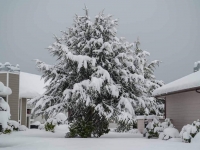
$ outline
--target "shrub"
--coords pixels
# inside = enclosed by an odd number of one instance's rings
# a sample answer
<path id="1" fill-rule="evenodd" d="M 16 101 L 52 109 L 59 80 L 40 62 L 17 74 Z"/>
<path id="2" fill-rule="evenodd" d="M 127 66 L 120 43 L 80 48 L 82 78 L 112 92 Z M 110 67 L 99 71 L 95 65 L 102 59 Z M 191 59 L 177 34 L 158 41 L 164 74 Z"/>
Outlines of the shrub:
<path id="1" fill-rule="evenodd" d="M 45 130 L 47 131 L 54 132 L 54 129 L 57 123 L 55 119 L 51 118 L 50 119 L 49 118 L 45 124 Z"/>
<path id="2" fill-rule="evenodd" d="M 150 121 L 146 127 L 146 132 L 147 130 L 146 137 L 149 138 L 154 138 L 152 137 L 157 138 L 159 137 L 159 132 L 162 130 L 160 122 L 159 122 L 155 117 L 151 123 Z"/>
<path id="3" fill-rule="evenodd" d="M 109 123 L 107 119 L 104 115 L 98 114 L 100 113 L 91 106 L 85 106 L 81 105 L 83 106 L 79 106 L 79 111 L 82 112 L 78 114 L 73 116 L 73 122 L 71 123 L 69 129 L 70 131 L 71 132 L 66 134 L 66 137 L 80 137 L 84 138 L 91 137 L 99 137 L 104 134 L 109 132 L 108 125 L 109 127 Z"/>
<path id="4" fill-rule="evenodd" d="M 40 124 L 39 125 L 38 129 L 40 129 L 40 130 L 45 128 L 46 131 L 49 131 L 54 132 L 55 130 L 54 129 L 56 125 L 58 125 L 65 124 L 65 123 L 67 119 L 66 115 L 62 113 L 57 114 L 54 118 L 52 118 L 48 119 L 47 121 L 44 125 Z"/>
<path id="5" fill-rule="evenodd" d="M 172 127 L 167 127 L 169 128 L 165 128 L 163 132 L 163 138 L 161 139 L 166 140 L 167 140 L 171 138 L 178 138 L 179 136 L 179 131 L 176 129 Z"/>
<path id="6" fill-rule="evenodd" d="M 190 143 L 192 138 L 193 138 L 197 135 L 196 134 L 200 132 L 200 122 L 199 118 L 196 122 L 195 120 L 190 126 L 190 124 L 183 126 L 182 131 L 181 129 L 180 135 L 182 139 L 183 142 Z"/>
<path id="7" fill-rule="evenodd" d="M 87 121 L 80 119 L 79 119 L 75 121 L 70 125 L 69 129 L 70 131 L 69 137 L 75 137 L 79 136 L 83 138 L 91 137 L 92 131 L 93 133 L 94 128 L 92 124 L 92 121 Z"/>
<path id="8" fill-rule="evenodd" d="M 9 134 L 13 131 L 12 127 L 8 125 L 3 131 L 3 134 Z"/>
<path id="9" fill-rule="evenodd" d="M 166 134 L 167 132 L 166 133 L 162 133 L 163 132 L 164 130 L 165 129 L 169 127 L 173 128 L 173 124 L 171 122 L 169 118 L 166 118 L 164 122 L 162 123 L 160 123 L 158 119 L 154 118 L 152 122 L 151 123 L 150 121 L 146 127 L 146 137 L 149 138 L 158 138 L 167 139 L 168 136 L 168 140 L 170 138 L 172 138 Z M 163 134 L 162 135 L 162 138 L 161 136 L 159 137 L 160 133 L 161 133 Z"/>
<path id="10" fill-rule="evenodd" d="M 18 122 L 14 120 L 9 120 L 8 123 L 9 126 L 13 128 L 14 131 L 18 131 L 19 130 L 19 126 L 20 126 Z"/>

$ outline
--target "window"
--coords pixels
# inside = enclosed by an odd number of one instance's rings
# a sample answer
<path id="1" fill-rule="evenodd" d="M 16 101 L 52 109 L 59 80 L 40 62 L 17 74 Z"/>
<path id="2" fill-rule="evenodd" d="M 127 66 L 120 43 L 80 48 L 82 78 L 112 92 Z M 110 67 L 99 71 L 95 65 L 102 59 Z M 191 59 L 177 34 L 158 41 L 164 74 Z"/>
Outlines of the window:
<path id="1" fill-rule="evenodd" d="M 27 114 L 31 114 L 31 109 L 27 109 Z"/>

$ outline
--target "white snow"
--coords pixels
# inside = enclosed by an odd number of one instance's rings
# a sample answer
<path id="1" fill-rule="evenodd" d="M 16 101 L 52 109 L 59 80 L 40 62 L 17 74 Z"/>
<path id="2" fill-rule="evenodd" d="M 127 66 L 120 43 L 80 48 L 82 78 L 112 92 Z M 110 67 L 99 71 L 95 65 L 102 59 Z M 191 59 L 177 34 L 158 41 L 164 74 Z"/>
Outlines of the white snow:
<path id="1" fill-rule="evenodd" d="M 178 137 L 176 140 L 172 139 L 168 141 L 159 140 L 155 139 L 148 139 L 144 138 L 140 135 L 136 134 L 124 133 L 119 133 L 111 132 L 99 138 L 64 138 L 65 134 L 68 129 L 63 126 L 58 126 L 59 128 L 55 130 L 55 133 L 49 132 L 42 130 L 34 129 L 30 129 L 25 132 L 13 132 L 9 135 L 0 135 L 0 149 L 5 150 L 3 149 L 10 150 L 64 150 L 68 150 L 66 149 L 73 150 L 134 150 L 132 149 L 141 150 L 190 150 L 188 149 L 195 150 L 200 150 L 200 142 L 189 143 L 191 144 L 181 142 L 181 141 Z"/>
<path id="2" fill-rule="evenodd" d="M 42 130 L 46 127 L 45 126 L 44 124 L 40 124 L 38 128 L 38 129 Z"/>
<path id="3" fill-rule="evenodd" d="M 165 136 L 163 132 L 160 132 L 159 137 L 159 139 L 163 140 L 164 136 Z"/>
<path id="4" fill-rule="evenodd" d="M 62 113 L 60 113 L 56 115 L 55 119 L 56 119 L 58 123 L 63 124 L 64 124 L 64 123 L 67 119 L 66 115 Z"/>
<path id="5" fill-rule="evenodd" d="M 196 71 L 198 72 L 195 72 L 191 74 L 179 79 L 165 85 L 153 91 L 153 95 L 155 96 L 167 94 L 169 93 L 178 91 L 192 88 L 199 87 L 200 87 L 200 71 Z"/>
<path id="6" fill-rule="evenodd" d="M 9 120 L 8 123 L 8 125 L 14 128 L 19 128 L 20 125 L 17 121 L 13 120 Z"/>
<path id="7" fill-rule="evenodd" d="M 20 98 L 34 98 L 41 95 L 45 92 L 45 88 L 44 87 L 49 83 L 44 83 L 44 79 L 41 79 L 41 77 L 42 76 L 33 74 L 22 72 L 20 72 L 20 90 L 19 94 Z"/>
<path id="8" fill-rule="evenodd" d="M 26 131 L 28 128 L 24 125 L 20 125 L 19 127 L 19 131 Z"/>
<path id="9" fill-rule="evenodd" d="M 55 132 L 66 132 L 64 133 L 69 132 L 69 130 L 68 125 L 56 125 L 55 128 Z"/>
<path id="10" fill-rule="evenodd" d="M 137 134 L 141 134 L 141 132 L 137 129 L 132 129 L 128 131 L 128 133 Z"/>
<path id="11" fill-rule="evenodd" d="M 193 138 L 191 142 L 194 143 L 200 143 L 200 132 L 196 134 L 194 138 Z"/>
<path id="12" fill-rule="evenodd" d="M 39 126 L 41 123 L 39 121 L 36 121 L 30 125 L 35 125 Z"/>
<path id="13" fill-rule="evenodd" d="M 149 115 L 148 116 L 144 115 L 139 115 L 135 117 L 137 118 L 135 119 L 154 119 L 156 117 L 158 119 L 163 119 L 163 116 Z"/>
<path id="14" fill-rule="evenodd" d="M 7 62 L 4 64 L 0 63 L 0 71 L 3 72 L 19 72 L 20 70 L 18 63 L 16 66 L 15 66 L 11 64 L 8 62 Z"/>
<path id="15" fill-rule="evenodd" d="M 182 135 L 183 142 L 184 140 L 188 140 L 192 138 L 190 134 L 188 132 L 184 132 Z"/>
<path id="16" fill-rule="evenodd" d="M 47 121 L 47 122 L 52 124 L 53 125 L 57 125 L 57 120 L 54 118 L 49 118 Z"/>
<path id="17" fill-rule="evenodd" d="M 0 83 L 0 96 L 4 96 L 12 94 L 12 90 L 8 87 L 6 87 L 1 81 Z"/>
<path id="18" fill-rule="evenodd" d="M 9 119 L 8 120 L 8 115 L 6 111 L 0 111 L 0 123 L 2 126 L 2 128 L 6 128 L 7 127 L 7 123 Z"/>
<path id="19" fill-rule="evenodd" d="M 179 131 L 177 129 L 169 127 L 169 128 L 164 129 L 164 131 L 163 131 L 165 136 L 168 136 L 172 138 L 179 138 L 180 136 L 179 135 Z"/>

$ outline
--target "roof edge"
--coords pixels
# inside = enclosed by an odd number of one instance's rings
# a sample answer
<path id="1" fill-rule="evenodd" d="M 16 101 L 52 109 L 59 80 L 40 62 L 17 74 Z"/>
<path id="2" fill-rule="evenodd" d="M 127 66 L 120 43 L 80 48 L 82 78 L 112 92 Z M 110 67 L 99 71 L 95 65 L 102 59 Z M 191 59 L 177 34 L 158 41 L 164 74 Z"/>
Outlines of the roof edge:
<path id="1" fill-rule="evenodd" d="M 152 96 L 155 97 L 159 97 L 171 95 L 181 93 L 187 92 L 191 91 L 198 90 L 200 89 L 200 86 L 196 87 L 180 90 L 171 92 L 157 95 Z"/>

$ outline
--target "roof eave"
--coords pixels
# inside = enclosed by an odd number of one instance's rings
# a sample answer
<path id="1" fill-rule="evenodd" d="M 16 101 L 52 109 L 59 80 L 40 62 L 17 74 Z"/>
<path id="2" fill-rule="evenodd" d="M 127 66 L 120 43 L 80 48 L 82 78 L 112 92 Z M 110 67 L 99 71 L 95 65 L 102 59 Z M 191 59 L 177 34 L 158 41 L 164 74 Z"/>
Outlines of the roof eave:
<path id="1" fill-rule="evenodd" d="M 160 94 L 158 95 L 154 95 L 155 98 L 156 96 L 156 98 L 170 95 L 181 93 L 187 92 L 191 91 L 198 90 L 200 89 L 200 86 L 196 87 L 180 90 L 167 93 Z"/>

